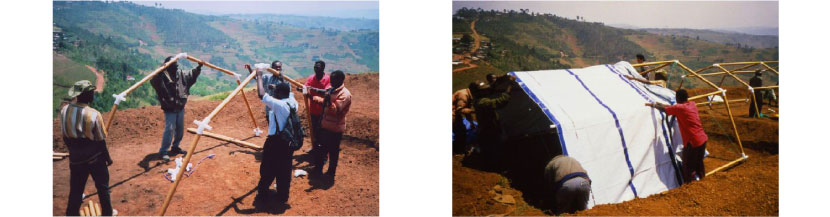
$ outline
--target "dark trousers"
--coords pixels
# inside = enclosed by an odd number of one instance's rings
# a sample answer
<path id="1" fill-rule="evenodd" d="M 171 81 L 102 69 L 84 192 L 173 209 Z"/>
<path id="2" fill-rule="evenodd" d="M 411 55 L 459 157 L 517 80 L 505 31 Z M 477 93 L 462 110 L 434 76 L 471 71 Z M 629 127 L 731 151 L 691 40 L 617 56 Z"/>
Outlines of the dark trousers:
<path id="1" fill-rule="evenodd" d="M 683 146 L 682 161 L 682 172 L 684 183 L 690 183 L 694 178 L 693 173 L 697 174 L 698 177 L 702 180 L 705 176 L 705 171 L 704 164 L 703 160 L 706 146 L 706 141 L 700 147 L 696 147 L 692 148 L 690 143 Z"/>
<path id="2" fill-rule="evenodd" d="M 110 199 L 110 194 L 108 190 L 109 177 L 108 168 L 105 161 L 101 159 L 89 163 L 70 165 L 70 190 L 66 214 L 68 216 L 78 216 L 80 215 L 79 211 L 82 204 L 82 196 L 88 177 L 91 175 L 96 187 L 102 211 L 102 215 L 107 216 L 112 216 L 112 207 Z"/>
<path id="3" fill-rule="evenodd" d="M 319 131 L 321 130 L 320 126 L 321 122 L 321 115 L 313 115 L 312 113 L 311 118 L 311 123 L 310 121 L 311 130 L 315 138 L 314 139 L 314 144 L 312 144 L 312 149 L 316 148 L 320 146 L 319 137 Z"/>
<path id="4" fill-rule="evenodd" d="M 466 147 L 467 133 L 466 126 L 464 125 L 462 116 L 458 115 L 456 118 L 454 122 L 453 121 L 452 131 L 454 135 L 453 146 L 453 154 L 459 153 L 463 153 Z"/>
<path id="5" fill-rule="evenodd" d="M 257 188 L 259 197 L 263 197 L 267 195 L 271 184 L 276 178 L 277 188 L 277 199 L 283 202 L 288 201 L 291 179 L 292 157 L 293 153 L 290 149 L 287 142 L 283 140 L 277 135 L 267 137 L 263 149 L 260 171 L 260 180 Z"/>
<path id="6" fill-rule="evenodd" d="M 332 177 L 335 176 L 338 163 L 340 149 L 340 145 L 343 134 L 342 132 L 334 132 L 324 129 L 320 129 L 318 138 L 320 141 L 321 146 L 320 147 L 321 149 L 316 152 L 315 163 L 314 162 L 315 167 L 313 173 L 320 174 L 324 165 L 324 161 L 328 156 L 329 160 L 329 167 L 326 173 Z"/>
<path id="7" fill-rule="evenodd" d="M 751 100 L 749 108 L 749 116 L 755 118 L 760 117 L 760 112 L 762 111 L 763 103 L 763 93 L 756 91 L 755 93 L 755 97 Z M 756 104 L 757 106 L 757 110 L 758 114 L 756 114 Z"/>

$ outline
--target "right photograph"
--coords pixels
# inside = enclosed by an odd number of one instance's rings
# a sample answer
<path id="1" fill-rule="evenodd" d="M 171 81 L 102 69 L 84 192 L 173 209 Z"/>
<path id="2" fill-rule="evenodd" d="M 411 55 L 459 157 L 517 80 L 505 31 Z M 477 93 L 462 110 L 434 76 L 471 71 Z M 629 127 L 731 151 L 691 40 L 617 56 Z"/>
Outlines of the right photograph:
<path id="1" fill-rule="evenodd" d="M 452 8 L 452 195 L 454 216 L 503 216 L 576 215 L 605 216 L 632 215 L 689 216 L 779 215 L 779 26 L 778 1 L 704 2 L 498 2 L 454 1 Z"/>

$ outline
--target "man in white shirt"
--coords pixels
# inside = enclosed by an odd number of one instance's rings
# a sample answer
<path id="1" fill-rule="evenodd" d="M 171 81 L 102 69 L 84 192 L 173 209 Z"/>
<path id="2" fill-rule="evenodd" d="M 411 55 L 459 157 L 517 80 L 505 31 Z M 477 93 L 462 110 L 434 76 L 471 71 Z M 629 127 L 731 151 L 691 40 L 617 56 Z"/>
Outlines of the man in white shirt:
<path id="1" fill-rule="evenodd" d="M 260 178 L 258 186 L 258 193 L 255 199 L 254 205 L 258 208 L 264 208 L 263 205 L 270 199 L 276 199 L 277 203 L 284 204 L 288 201 L 291 178 L 291 171 L 293 151 L 289 146 L 289 143 L 278 135 L 286 125 L 291 109 L 296 109 L 298 104 L 290 90 L 290 86 L 284 82 L 273 85 L 263 86 L 262 72 L 257 71 L 257 89 L 263 103 L 269 108 L 267 114 L 269 123 L 268 128 L 268 136 L 263 147 L 260 171 Z M 276 197 L 269 196 L 269 193 L 274 192 L 269 189 L 275 178 L 277 185 Z"/>

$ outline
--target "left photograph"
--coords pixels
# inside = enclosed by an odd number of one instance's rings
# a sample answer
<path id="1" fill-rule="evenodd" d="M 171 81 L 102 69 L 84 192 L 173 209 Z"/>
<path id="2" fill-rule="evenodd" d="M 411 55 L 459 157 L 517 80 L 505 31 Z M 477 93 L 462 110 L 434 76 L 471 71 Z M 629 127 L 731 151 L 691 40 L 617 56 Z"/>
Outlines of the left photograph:
<path id="1" fill-rule="evenodd" d="M 53 177 L 52 212 L 54 216 L 149 216 L 158 215 L 193 216 L 290 215 L 295 216 L 344 215 L 378 216 L 379 209 L 379 2 L 223 2 L 219 1 L 153 2 L 97 2 L 53 1 L 52 74 Z"/>

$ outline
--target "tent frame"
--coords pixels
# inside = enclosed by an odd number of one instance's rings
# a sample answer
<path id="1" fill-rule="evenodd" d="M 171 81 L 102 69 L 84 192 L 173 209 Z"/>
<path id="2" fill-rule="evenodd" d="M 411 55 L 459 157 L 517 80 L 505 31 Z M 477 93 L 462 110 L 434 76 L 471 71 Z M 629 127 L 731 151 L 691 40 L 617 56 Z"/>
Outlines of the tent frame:
<path id="1" fill-rule="evenodd" d="M 680 67 L 684 71 L 684 75 L 682 77 L 681 82 L 677 89 L 681 88 L 685 78 L 691 77 L 698 78 L 709 86 L 716 89 L 716 91 L 689 97 L 688 100 L 691 101 L 709 96 L 720 94 L 723 97 L 727 112 L 729 116 L 731 124 L 733 128 L 733 132 L 737 140 L 742 156 L 715 169 L 706 173 L 706 177 L 717 172 L 728 168 L 747 159 L 748 157 L 745 153 L 734 118 L 726 93 L 726 90 L 721 88 L 699 74 L 700 73 L 716 66 L 715 65 L 702 68 L 703 69 L 693 70 L 677 60 L 649 62 L 631 65 L 634 67 L 649 66 L 660 65 L 651 69 L 650 69 L 643 73 L 654 71 L 667 66 L 676 65 Z M 728 74 L 732 74 L 728 70 L 724 70 Z M 735 63 L 729 63 L 729 65 L 738 65 Z"/>
<path id="2" fill-rule="evenodd" d="M 111 126 L 118 108 L 119 102 L 126 100 L 126 95 L 127 95 L 152 78 L 159 73 L 163 71 L 171 64 L 183 58 L 193 62 L 199 63 L 210 68 L 212 68 L 228 75 L 235 76 L 237 84 L 241 86 L 240 74 L 231 71 L 217 66 L 205 61 L 189 56 L 185 53 L 180 53 L 172 57 L 171 60 L 165 63 L 161 66 L 127 89 L 119 94 L 114 94 L 115 101 L 109 113 L 103 129 L 107 133 Z M 254 126 L 254 132 L 257 137 L 262 132 L 258 127 L 249 103 L 244 91 L 241 92 L 244 100 L 250 117 Z"/>
<path id="3" fill-rule="evenodd" d="M 753 90 L 766 89 L 777 89 L 779 85 L 772 85 L 757 87 L 752 87 L 746 82 L 736 75 L 739 73 L 754 73 L 754 70 L 746 70 L 755 67 L 761 69 L 765 69 L 773 72 L 777 75 L 779 75 L 778 70 L 768 65 L 767 63 L 778 64 L 778 61 L 762 61 L 758 62 L 741 62 L 719 63 L 704 68 L 705 70 L 712 69 L 716 69 L 720 71 L 701 74 L 698 76 L 707 76 L 722 75 L 721 80 L 718 86 L 722 86 L 727 76 L 739 81 L 738 82 L 750 91 L 747 95 L 747 100 L 756 98 L 755 91 Z M 758 101 L 752 100 L 755 106 L 756 114 L 760 114 L 758 107 Z M 738 66 L 730 70 L 723 66 Z M 741 101 L 740 99 L 735 101 Z"/>
<path id="4" fill-rule="evenodd" d="M 200 121 L 194 119 L 194 123 L 199 127 L 196 129 L 192 128 L 188 128 L 188 132 L 194 133 L 196 135 L 183 161 L 183 165 L 187 165 L 190 161 L 198 142 L 202 135 L 216 139 L 236 144 L 246 148 L 250 148 L 258 151 L 262 149 L 262 147 L 234 138 L 218 134 L 204 131 L 206 129 L 212 129 L 209 125 L 210 120 L 229 103 L 229 101 L 241 92 L 244 93 L 243 88 L 258 74 L 251 71 L 250 67 L 246 65 L 250 73 L 244 81 L 239 82 L 237 87 L 210 113 L 205 118 Z M 164 215 L 182 178 L 182 176 L 185 170 L 179 170 L 173 185 L 166 196 L 162 206 L 157 215 L 162 216 Z M 272 73 L 282 75 L 282 77 L 290 83 L 299 87 L 305 87 L 304 85 L 273 69 L 257 64 L 257 70 L 266 70 Z M 307 109 L 310 98 L 305 98 Z"/>

